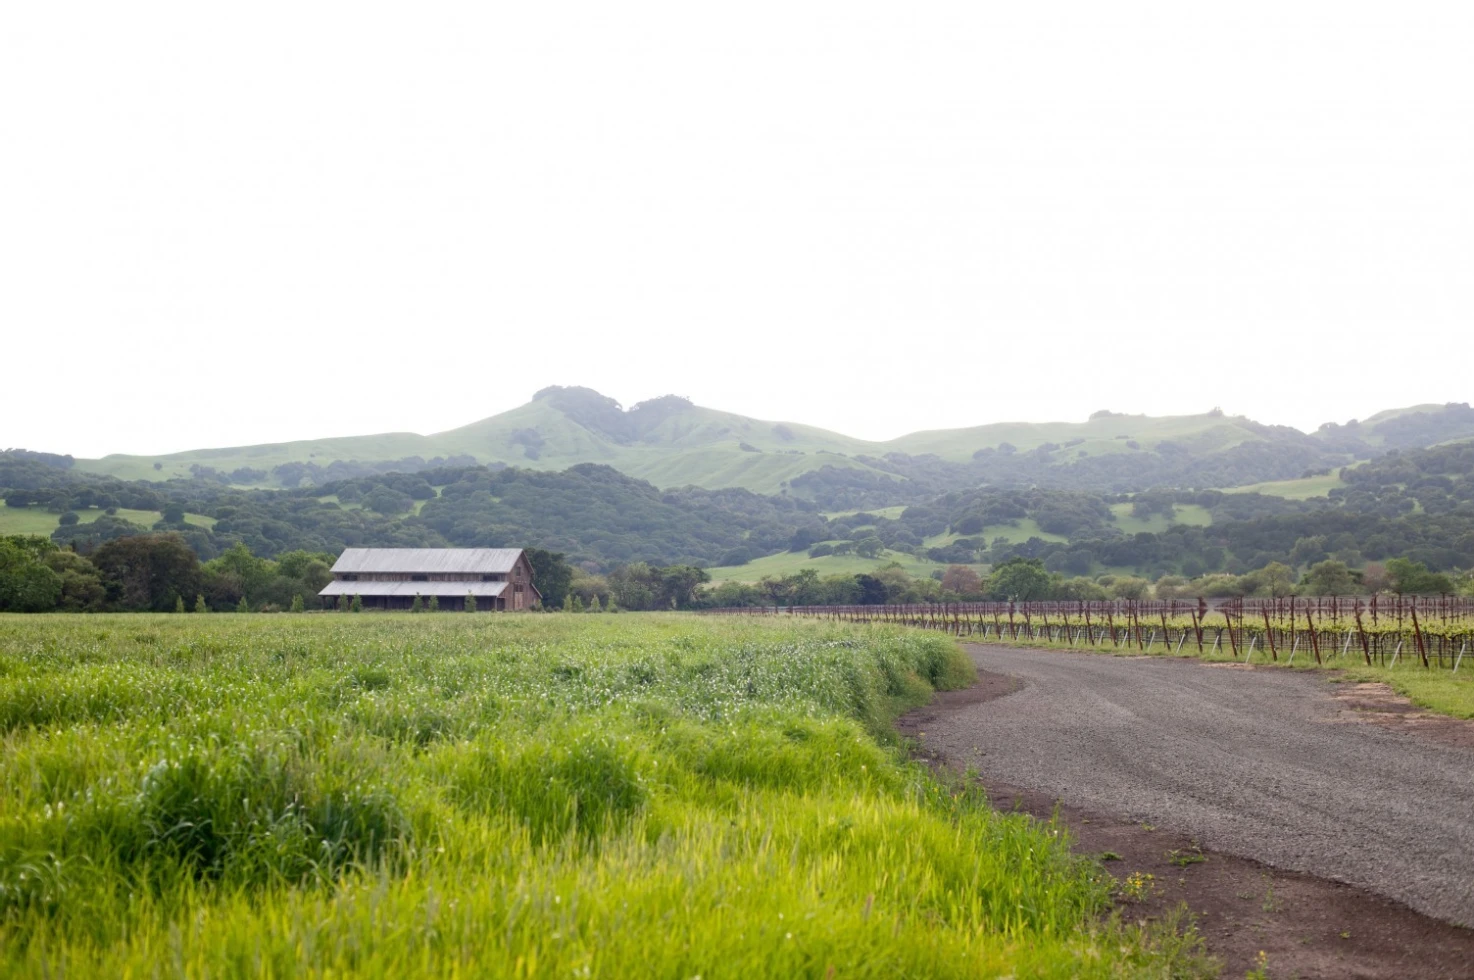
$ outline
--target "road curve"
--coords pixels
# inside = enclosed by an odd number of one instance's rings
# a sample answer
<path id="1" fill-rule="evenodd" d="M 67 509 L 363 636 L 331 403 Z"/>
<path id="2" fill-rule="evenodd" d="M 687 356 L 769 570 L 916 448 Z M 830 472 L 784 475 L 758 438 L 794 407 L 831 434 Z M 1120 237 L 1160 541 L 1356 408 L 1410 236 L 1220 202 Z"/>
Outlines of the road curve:
<path id="1" fill-rule="evenodd" d="M 972 645 L 967 648 L 980 670 L 1016 677 L 1022 687 L 1005 697 L 958 707 L 927 720 L 924 743 L 959 765 L 976 767 L 987 780 L 1045 792 L 1067 803 L 1192 835 L 1202 847 L 1367 888 L 1445 921 L 1474 927 L 1474 751 L 1354 720 L 1323 673 L 1229 669 L 1181 659 L 1137 658 Z"/>

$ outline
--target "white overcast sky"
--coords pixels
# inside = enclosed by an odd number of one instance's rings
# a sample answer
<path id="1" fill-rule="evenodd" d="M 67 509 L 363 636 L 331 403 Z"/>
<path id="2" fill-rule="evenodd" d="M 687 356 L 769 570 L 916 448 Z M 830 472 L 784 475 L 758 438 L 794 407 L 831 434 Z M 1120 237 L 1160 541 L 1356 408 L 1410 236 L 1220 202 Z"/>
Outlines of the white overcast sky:
<path id="1" fill-rule="evenodd" d="M 874 437 L 993 421 L 1081 419 L 1097 408 L 1171 415 L 1214 407 L 1305 428 L 1414 402 L 1474 399 L 1474 5 L 1466 2 L 848 3 L 249 3 L 7 3 L 0 22 L 0 444 L 88 456 L 387 431 L 439 431 L 519 405 L 545 384 L 588 384 L 626 404 L 673 391 L 710 406 Z"/>

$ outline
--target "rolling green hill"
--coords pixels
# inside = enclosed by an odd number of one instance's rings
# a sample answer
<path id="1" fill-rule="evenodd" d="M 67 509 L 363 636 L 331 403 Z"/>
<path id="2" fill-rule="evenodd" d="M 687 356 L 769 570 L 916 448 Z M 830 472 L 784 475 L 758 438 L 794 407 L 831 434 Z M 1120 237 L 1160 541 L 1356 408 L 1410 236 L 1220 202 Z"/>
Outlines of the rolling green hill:
<path id="1" fill-rule="evenodd" d="M 989 483 L 1123 491 L 1151 486 L 1224 487 L 1300 478 L 1308 471 L 1335 468 L 1392 448 L 1474 434 L 1474 412 L 1466 406 L 1422 406 L 1380 413 L 1363 423 L 1324 426 L 1312 435 L 1217 412 L 1189 416 L 1157 417 L 1100 412 L 1083 422 L 999 423 L 967 428 L 922 431 L 878 443 L 803 425 L 762 420 L 695 405 L 670 395 L 623 409 L 613 400 L 587 388 L 553 387 L 539 392 L 524 406 L 434 435 L 393 433 L 192 451 L 155 457 L 117 455 L 77 461 L 78 469 L 127 479 L 156 480 L 198 475 L 239 486 L 292 487 L 397 470 L 408 472 L 442 465 L 501 464 L 557 471 L 584 462 L 602 463 L 661 487 L 745 488 L 762 494 L 789 493 L 818 501 L 833 510 L 891 505 L 952 489 Z"/>

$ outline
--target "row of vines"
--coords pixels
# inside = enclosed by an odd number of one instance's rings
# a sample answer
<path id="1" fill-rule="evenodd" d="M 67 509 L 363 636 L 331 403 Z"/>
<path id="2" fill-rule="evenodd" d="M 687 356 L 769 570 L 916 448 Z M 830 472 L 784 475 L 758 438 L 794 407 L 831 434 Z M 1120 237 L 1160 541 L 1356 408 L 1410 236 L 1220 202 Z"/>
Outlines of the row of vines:
<path id="1" fill-rule="evenodd" d="M 1293 663 L 1297 657 L 1313 658 L 1317 662 L 1359 656 L 1368 664 L 1394 665 L 1404 658 L 1417 659 L 1424 667 L 1457 670 L 1474 643 L 1474 598 L 1447 596 L 1372 596 L 1368 597 L 1299 597 L 1252 599 L 1237 598 L 1210 605 L 1206 600 L 989 602 L 891 605 L 748 607 L 707 611 L 729 615 L 792 615 L 858 623 L 883 623 L 941 630 L 957 636 L 996 641 L 1031 641 L 1077 646 L 1230 656 L 1235 659 Z"/>

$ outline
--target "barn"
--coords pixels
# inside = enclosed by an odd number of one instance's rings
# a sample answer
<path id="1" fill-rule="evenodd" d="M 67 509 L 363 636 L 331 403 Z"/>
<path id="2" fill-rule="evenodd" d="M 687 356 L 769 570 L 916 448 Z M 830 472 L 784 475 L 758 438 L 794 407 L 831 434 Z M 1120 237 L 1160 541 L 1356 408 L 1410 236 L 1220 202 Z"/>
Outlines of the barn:
<path id="1" fill-rule="evenodd" d="M 417 594 L 426 602 L 434 595 L 441 610 L 465 610 L 467 595 L 474 596 L 476 611 L 501 611 L 530 609 L 539 606 L 542 598 L 533 583 L 533 569 L 523 549 L 491 549 L 350 548 L 344 551 L 332 568 L 333 580 L 319 594 L 327 606 L 336 605 L 340 596 L 359 597 L 365 609 L 409 610 Z"/>

